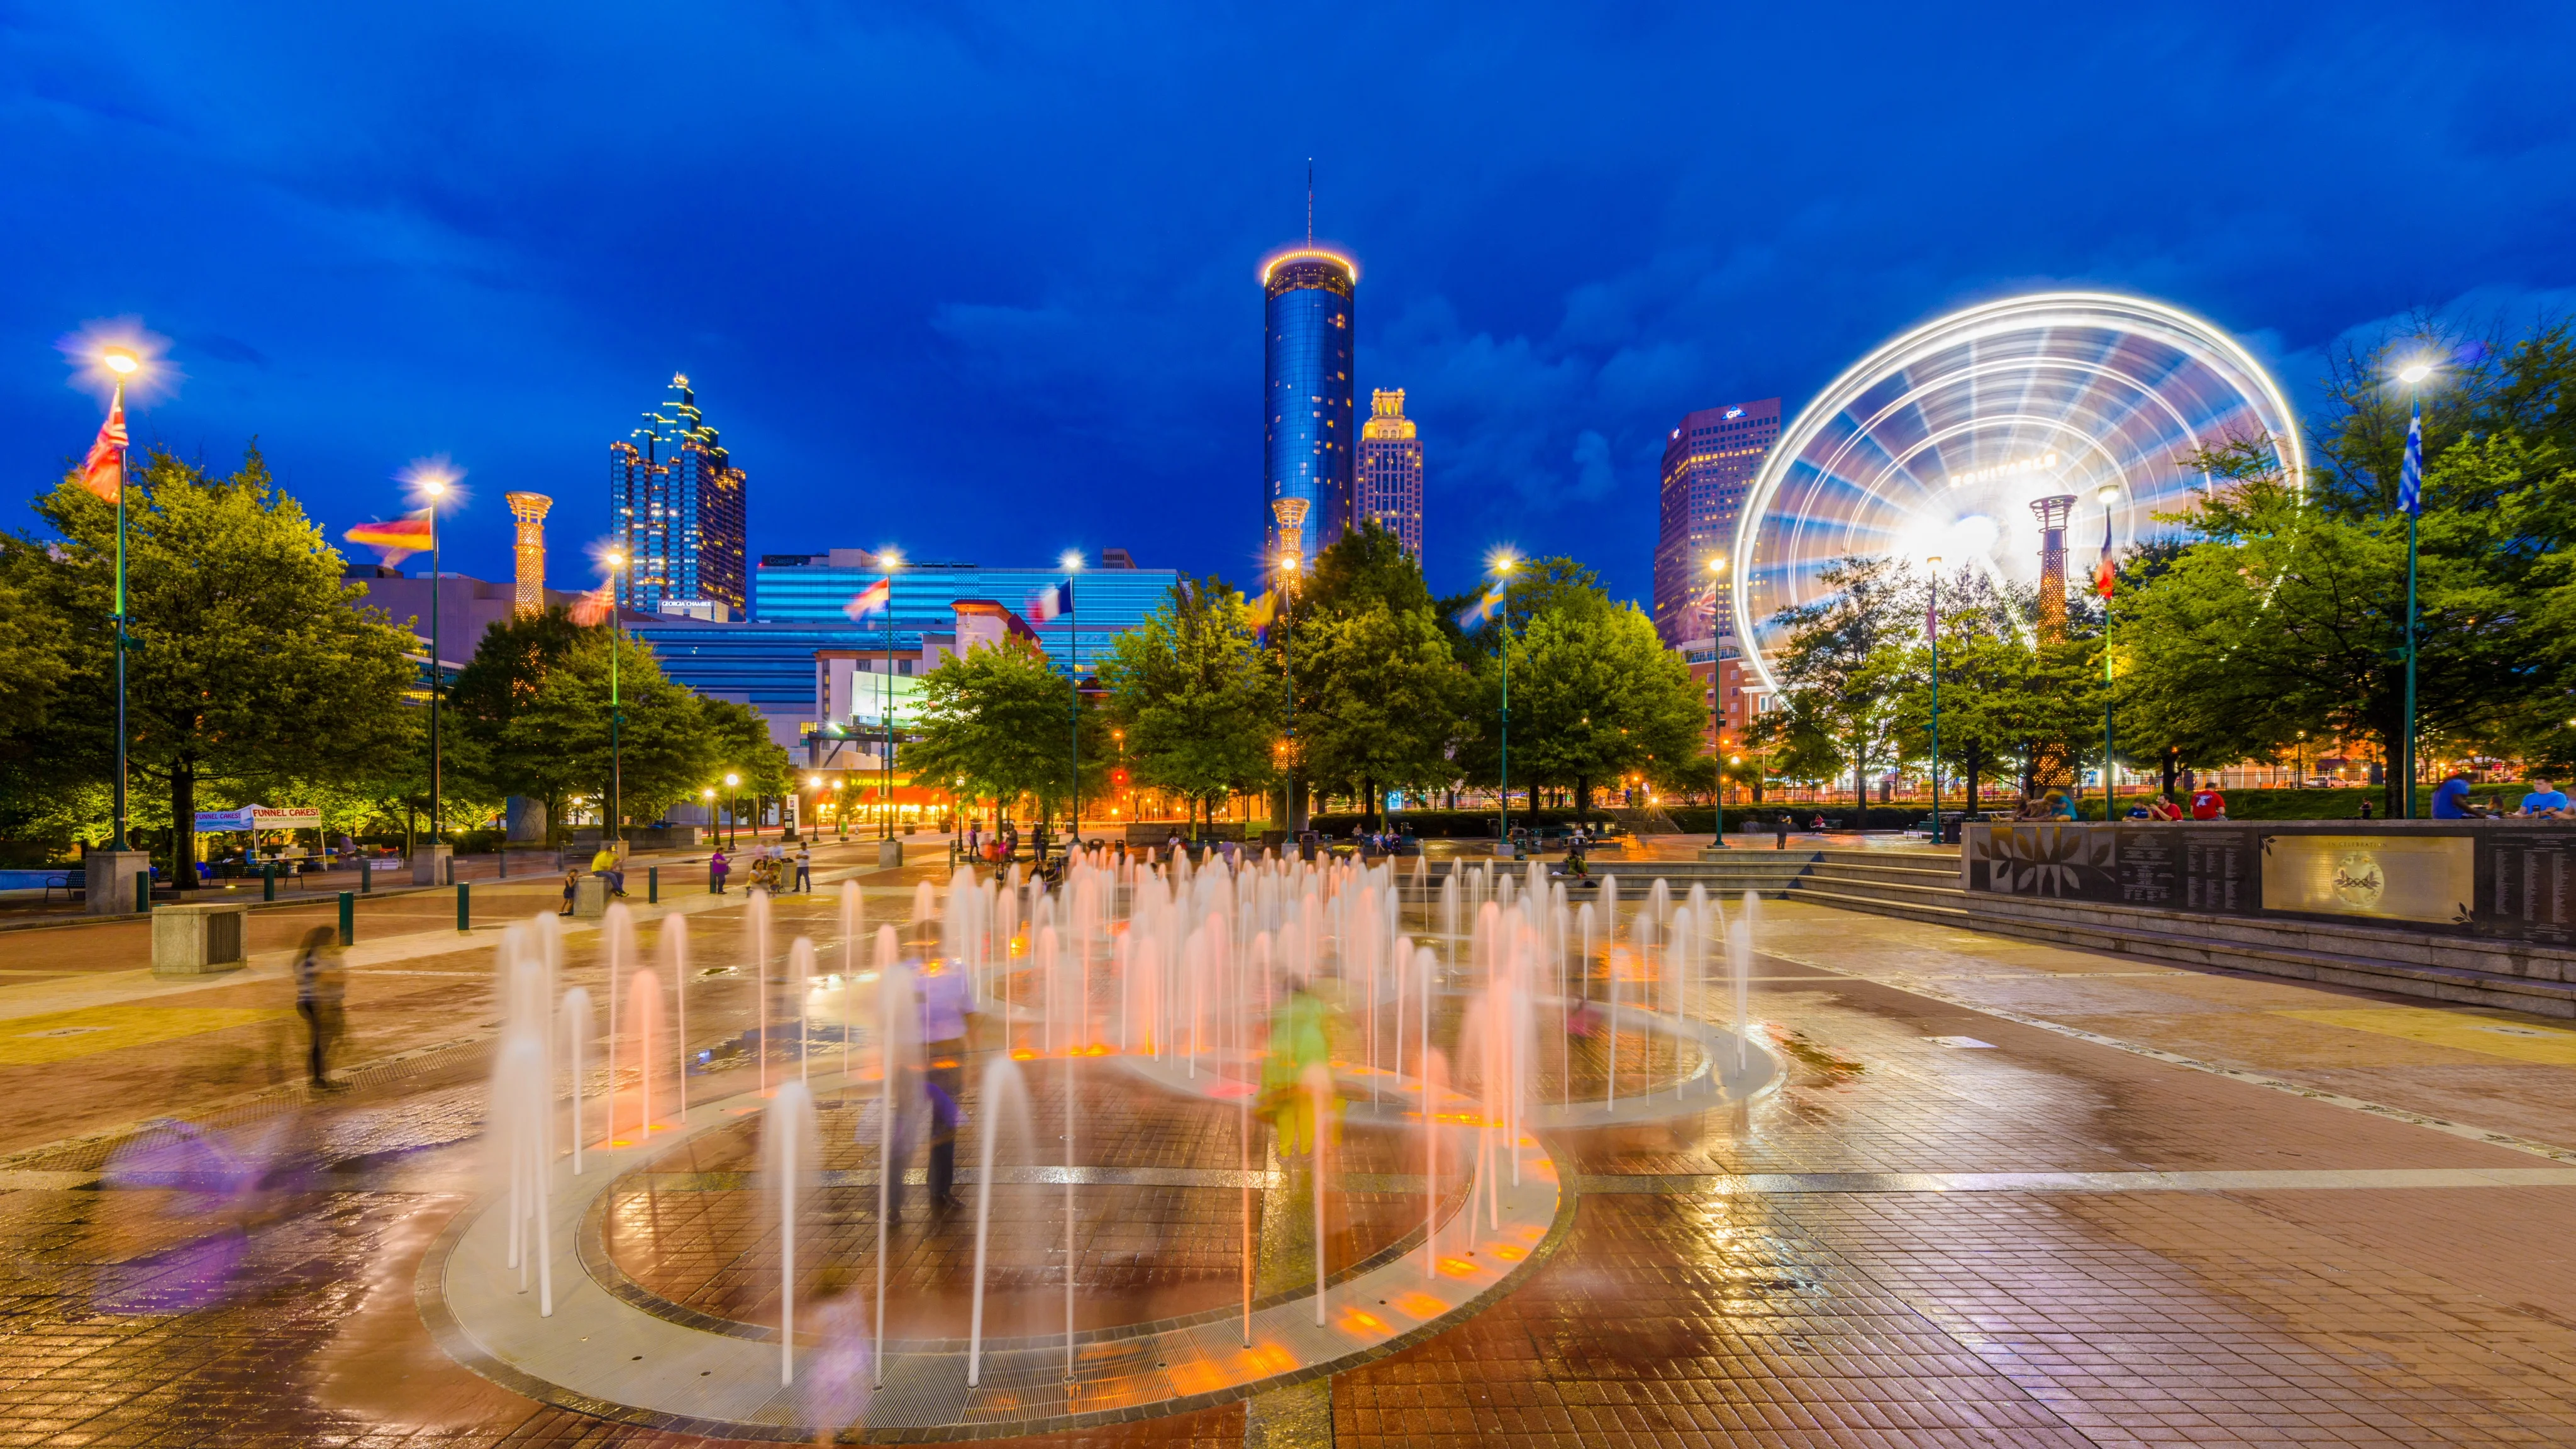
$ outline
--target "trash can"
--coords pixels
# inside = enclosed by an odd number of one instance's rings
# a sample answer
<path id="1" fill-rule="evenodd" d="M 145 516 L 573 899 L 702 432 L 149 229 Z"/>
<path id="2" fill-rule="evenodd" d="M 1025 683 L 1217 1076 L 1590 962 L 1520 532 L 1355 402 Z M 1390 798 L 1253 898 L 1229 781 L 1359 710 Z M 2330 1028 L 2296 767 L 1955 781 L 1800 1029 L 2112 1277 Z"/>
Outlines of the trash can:
<path id="1" fill-rule="evenodd" d="M 155 976 L 187 976 L 217 974 L 240 968 L 244 964 L 248 902 L 215 902 L 167 905 L 155 911 L 152 918 L 152 963 Z"/>
<path id="2" fill-rule="evenodd" d="M 879 841 L 877 865 L 881 868 L 900 867 L 903 863 L 903 840 L 890 838 Z"/>
<path id="3" fill-rule="evenodd" d="M 595 919 L 603 917 L 609 900 L 608 881 L 598 874 L 586 873 L 576 877 L 573 914 L 576 918 Z"/>

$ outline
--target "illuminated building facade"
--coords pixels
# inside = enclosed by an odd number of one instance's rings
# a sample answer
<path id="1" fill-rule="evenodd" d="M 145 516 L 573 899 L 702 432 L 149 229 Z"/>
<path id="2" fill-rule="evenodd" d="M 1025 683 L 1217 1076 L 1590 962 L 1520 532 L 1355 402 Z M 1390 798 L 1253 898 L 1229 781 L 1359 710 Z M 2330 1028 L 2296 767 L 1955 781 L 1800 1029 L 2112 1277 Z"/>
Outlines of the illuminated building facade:
<path id="1" fill-rule="evenodd" d="M 747 616 L 750 601 L 744 471 L 733 467 L 715 429 L 705 425 L 686 374 L 674 374 L 667 399 L 626 439 L 611 444 L 611 511 L 616 545 L 630 563 L 618 580 L 619 604 L 637 611 L 718 620 Z"/>
<path id="2" fill-rule="evenodd" d="M 1363 427 L 1358 459 L 1354 522 L 1373 523 L 1398 537 L 1408 553 L 1419 559 L 1422 552 L 1423 500 L 1423 455 L 1416 424 L 1403 414 L 1405 391 L 1399 389 L 1373 391 L 1371 417 Z"/>
<path id="3" fill-rule="evenodd" d="M 1275 258 L 1265 268 L 1265 494 L 1263 510 L 1264 558 L 1275 559 L 1291 551 L 1308 558 L 1343 535 L 1353 517 L 1355 448 L 1353 312 L 1357 268 L 1348 259 L 1309 247 Z M 1302 501 L 1304 509 L 1273 507 L 1283 500 Z"/>
<path id="4" fill-rule="evenodd" d="M 549 496 L 516 491 L 504 495 L 516 523 L 514 546 L 516 610 L 518 617 L 534 617 L 546 608 L 544 522 L 552 501 Z"/>
<path id="5" fill-rule="evenodd" d="M 1736 651 L 1729 613 L 1722 605 L 1726 576 L 1709 572 L 1709 560 L 1730 554 L 1746 494 L 1781 427 L 1781 399 L 1771 398 L 1690 412 L 1670 434 L 1661 469 L 1660 522 L 1654 565 L 1653 618 L 1664 645 L 1704 658 L 1732 657 Z"/>

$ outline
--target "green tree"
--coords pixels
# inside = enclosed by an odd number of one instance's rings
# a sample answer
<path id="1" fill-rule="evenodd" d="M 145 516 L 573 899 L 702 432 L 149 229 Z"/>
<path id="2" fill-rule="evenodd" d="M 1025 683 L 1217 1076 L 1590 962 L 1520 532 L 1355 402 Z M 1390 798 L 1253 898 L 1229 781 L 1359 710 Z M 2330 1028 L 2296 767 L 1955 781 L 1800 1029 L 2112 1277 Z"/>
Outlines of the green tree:
<path id="1" fill-rule="evenodd" d="M 1457 777 L 1451 753 L 1459 734 L 1467 681 L 1418 564 L 1396 536 L 1370 522 L 1323 550 L 1298 602 L 1293 640 L 1281 635 L 1276 642 L 1294 650 L 1299 770 L 1308 778 L 1361 797 L 1368 820 L 1375 822 L 1386 786 L 1431 789 Z"/>
<path id="2" fill-rule="evenodd" d="M 1213 577 L 1177 580 L 1167 598 L 1140 626 L 1116 637 L 1098 668 L 1108 717 L 1125 731 L 1124 755 L 1138 780 L 1182 795 L 1195 822 L 1198 807 L 1235 791 L 1259 790 L 1272 779 L 1282 696 L 1278 680 L 1259 648 L 1242 600 L 1232 588 Z"/>
<path id="3" fill-rule="evenodd" d="M 610 626 L 584 627 L 559 609 L 493 624 L 449 693 L 448 708 L 458 727 L 460 776 L 493 794 L 519 796 L 543 803 L 552 833 L 575 797 L 607 802 L 613 775 L 621 787 L 625 821 L 648 821 L 699 792 L 727 768 L 744 775 L 747 793 L 784 793 L 787 763 L 755 710 L 745 705 L 699 697 L 663 674 L 651 646 L 631 637 L 615 639 Z M 612 645 L 620 721 L 615 748 L 610 743 Z"/>
<path id="4" fill-rule="evenodd" d="M 1649 619 L 1632 605 L 1613 603 L 1584 569 L 1568 560 L 1540 560 L 1524 588 L 1515 584 L 1516 597 L 1530 600 L 1531 613 L 1514 616 L 1509 645 L 1511 775 L 1523 784 L 1572 788 L 1577 809 L 1588 814 L 1592 786 L 1617 781 L 1631 772 L 1687 771 L 1686 762 L 1703 752 L 1707 713 L 1699 685 L 1680 656 L 1663 648 Z M 1487 656 L 1476 674 L 1475 744 L 1467 754 L 1478 780 L 1500 778 L 1502 678 L 1500 657 Z M 1472 637 L 1501 641 L 1499 617 Z"/>
<path id="5" fill-rule="evenodd" d="M 343 582 L 342 561 L 292 499 L 274 486 L 255 447 L 233 475 L 215 478 L 157 449 L 128 477 L 128 683 L 130 755 L 138 789 L 159 789 L 167 808 L 175 879 L 193 886 L 193 820 L 201 787 L 237 794 L 245 784 L 293 778 L 343 780 L 385 772 L 412 738 L 402 724 L 404 696 L 419 680 L 415 639 L 376 610 L 356 607 L 362 591 Z M 60 541 L 47 547 L 27 541 L 9 551 L 12 584 L 59 627 L 65 670 L 46 730 L 48 769 L 60 786 L 112 779 L 115 745 L 114 640 L 111 627 L 116 511 L 68 477 L 34 507 Z"/>
<path id="6" fill-rule="evenodd" d="M 918 781 L 955 781 L 960 798 L 990 798 L 1004 811 L 1025 796 L 1036 801 L 1042 820 L 1069 800 L 1075 784 L 1068 723 L 1075 705 L 1073 685 L 1034 643 L 1015 638 L 949 658 L 920 680 L 920 720 L 904 752 L 908 774 Z M 1096 778 L 1106 767 L 1097 712 L 1085 709 L 1081 721 L 1086 774 Z"/>
<path id="7" fill-rule="evenodd" d="M 1897 761 L 1897 718 L 1891 697 L 1904 672 L 1904 617 L 1908 611 L 1901 566 L 1889 559 L 1846 558 L 1824 568 L 1819 578 L 1832 592 L 1810 603 L 1784 609 L 1775 617 L 1787 636 L 1771 663 L 1782 687 L 1778 719 L 1764 721 L 1762 739 L 1773 748 L 1781 775 L 1822 778 L 1849 769 L 1858 799 L 1866 801 L 1868 775 L 1874 767 Z"/>

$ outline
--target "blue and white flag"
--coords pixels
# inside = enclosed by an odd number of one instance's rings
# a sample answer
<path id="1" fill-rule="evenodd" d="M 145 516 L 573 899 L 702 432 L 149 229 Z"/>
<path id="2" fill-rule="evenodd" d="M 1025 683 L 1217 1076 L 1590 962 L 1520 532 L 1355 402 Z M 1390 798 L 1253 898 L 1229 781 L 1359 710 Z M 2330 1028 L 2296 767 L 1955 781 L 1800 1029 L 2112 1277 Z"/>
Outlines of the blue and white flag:
<path id="1" fill-rule="evenodd" d="M 2413 408 L 2407 440 L 2398 498 L 2399 511 L 2412 516 L 2419 516 L 2421 508 L 2422 464 L 2422 440 L 2420 402 Z"/>
<path id="2" fill-rule="evenodd" d="M 1045 623 L 1073 611 L 1073 592 L 1070 580 L 1052 584 L 1033 593 L 1028 598 L 1025 614 L 1030 623 Z"/>
<path id="3" fill-rule="evenodd" d="M 1462 631 L 1470 630 L 1492 619 L 1502 608 L 1506 599 L 1506 588 L 1499 584 L 1472 602 L 1455 616 L 1455 622 Z"/>

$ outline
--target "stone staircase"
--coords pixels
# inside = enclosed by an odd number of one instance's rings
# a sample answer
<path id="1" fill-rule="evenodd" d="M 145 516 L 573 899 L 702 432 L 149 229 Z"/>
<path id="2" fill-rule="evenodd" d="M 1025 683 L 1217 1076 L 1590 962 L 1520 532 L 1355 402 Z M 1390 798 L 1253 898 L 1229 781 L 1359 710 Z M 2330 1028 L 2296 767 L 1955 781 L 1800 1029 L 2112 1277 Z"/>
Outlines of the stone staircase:
<path id="1" fill-rule="evenodd" d="M 2390 992 L 2452 1002 L 2576 1019 L 2576 950 L 2327 921 L 2272 920 L 1963 891 L 1955 852 L 1823 850 L 1786 893 L 1794 898 L 1845 909 L 2166 962 Z"/>

